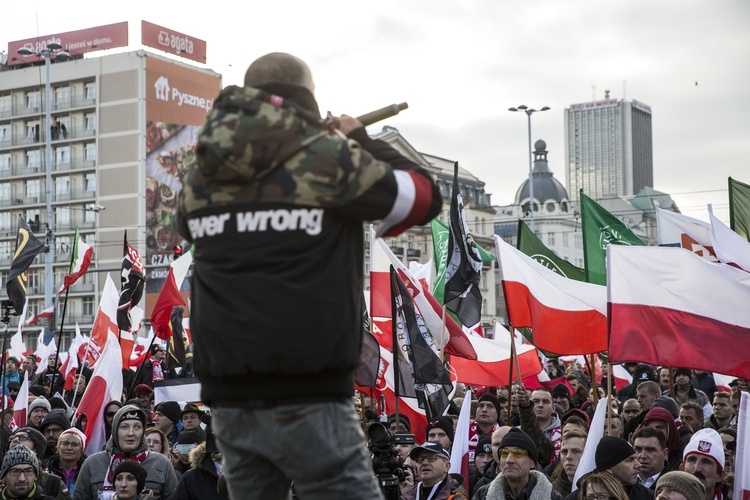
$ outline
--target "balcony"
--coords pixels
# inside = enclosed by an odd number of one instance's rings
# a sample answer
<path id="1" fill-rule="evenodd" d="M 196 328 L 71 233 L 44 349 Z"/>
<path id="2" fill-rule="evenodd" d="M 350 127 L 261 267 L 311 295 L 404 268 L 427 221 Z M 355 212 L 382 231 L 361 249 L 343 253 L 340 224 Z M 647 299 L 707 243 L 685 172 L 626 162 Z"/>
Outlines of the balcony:
<path id="1" fill-rule="evenodd" d="M 407 249 L 407 258 L 419 258 L 421 255 L 421 250 L 419 249 Z"/>
<path id="2" fill-rule="evenodd" d="M 25 102 L 16 103 L 10 109 L 6 108 L 0 110 L 0 118 L 13 117 L 32 116 L 41 114 L 45 112 L 43 95 L 40 103 L 27 107 Z M 53 102 L 51 112 L 66 111 L 81 108 L 93 108 L 96 104 L 96 98 L 84 98 L 84 96 L 76 96 L 64 101 Z"/>
<path id="3" fill-rule="evenodd" d="M 91 200 L 95 199 L 95 195 L 94 191 L 85 191 L 81 189 L 77 189 L 64 193 L 55 193 L 53 197 L 53 201 L 58 202 L 65 202 L 85 200 Z"/>
<path id="4" fill-rule="evenodd" d="M 43 146 L 46 140 L 45 130 L 41 130 L 39 133 L 23 134 L 15 134 L 9 139 L 6 138 L 0 145 L 0 147 L 25 147 L 35 145 Z M 68 128 L 66 132 L 58 131 L 52 131 L 50 139 L 52 144 L 62 143 L 72 140 L 77 140 L 94 137 L 97 130 L 84 127 Z"/>

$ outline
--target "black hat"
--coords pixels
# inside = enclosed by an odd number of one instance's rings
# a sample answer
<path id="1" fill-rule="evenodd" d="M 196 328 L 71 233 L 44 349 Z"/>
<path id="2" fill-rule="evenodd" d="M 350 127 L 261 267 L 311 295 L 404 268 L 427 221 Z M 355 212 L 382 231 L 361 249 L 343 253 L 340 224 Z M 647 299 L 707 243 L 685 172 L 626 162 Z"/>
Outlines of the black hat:
<path id="1" fill-rule="evenodd" d="M 678 419 L 679 417 L 679 408 L 675 400 L 668 396 L 659 396 L 654 402 L 651 407 L 652 409 L 656 407 L 661 407 L 669 411 L 673 418 Z"/>
<path id="2" fill-rule="evenodd" d="M 425 432 L 425 438 L 426 440 L 430 430 L 434 428 L 439 428 L 443 430 L 447 435 L 450 441 L 453 442 L 454 436 L 454 429 L 452 420 L 448 417 L 443 416 L 429 422 L 426 427 Z"/>
<path id="3" fill-rule="evenodd" d="M 551 397 L 564 397 L 570 400 L 571 396 L 570 392 L 567 386 L 563 383 L 559 383 L 554 386 L 551 392 Z"/>
<path id="4" fill-rule="evenodd" d="M 410 420 L 407 416 L 403 414 L 399 414 L 398 417 L 399 422 L 407 429 L 407 432 L 411 432 L 411 427 Z M 388 416 L 387 424 L 388 428 L 389 426 L 396 421 L 396 414 L 394 413 Z"/>
<path id="5" fill-rule="evenodd" d="M 61 426 L 65 430 L 70 428 L 71 426 L 70 422 L 64 413 L 57 411 L 52 411 L 47 414 L 40 424 L 39 429 L 43 431 L 47 425 L 53 424 L 57 424 Z"/>
<path id="6" fill-rule="evenodd" d="M 617 437 L 607 436 L 603 436 L 596 447 L 595 456 L 596 471 L 605 471 L 615 466 L 636 453 L 628 441 Z"/>
<path id="7" fill-rule="evenodd" d="M 31 427 L 24 427 L 15 430 L 10 436 L 9 442 L 15 435 L 19 433 L 25 433 L 29 435 L 34 442 L 35 446 L 35 450 L 33 450 L 36 454 L 38 458 L 44 455 L 47 446 L 47 442 L 45 436 L 38 430 Z"/>
<path id="8" fill-rule="evenodd" d="M 690 378 L 692 377 L 692 372 L 690 369 L 686 368 L 679 368 L 675 369 L 674 374 L 675 378 L 680 375 L 685 375 Z"/>
<path id="9" fill-rule="evenodd" d="M 164 351 L 164 348 L 161 346 L 157 344 L 153 344 L 150 350 L 150 352 L 152 356 L 156 354 L 157 352 Z"/>
<path id="10" fill-rule="evenodd" d="M 155 406 L 154 411 L 161 413 L 166 417 L 172 422 L 175 423 L 180 420 L 181 413 L 180 407 L 178 403 L 174 401 L 166 401 L 162 402 Z"/>
<path id="11" fill-rule="evenodd" d="M 479 439 L 475 449 L 475 455 L 481 453 L 492 454 L 491 434 L 482 434 Z"/>
<path id="12" fill-rule="evenodd" d="M 494 395 L 489 393 L 485 393 L 478 399 L 477 404 L 486 401 L 492 403 L 496 410 L 499 419 L 501 411 L 501 407 L 498 398 Z"/>
<path id="13" fill-rule="evenodd" d="M 130 473 L 137 479 L 137 492 L 140 493 L 145 487 L 145 483 L 147 474 L 144 468 L 136 461 L 126 459 L 119 463 L 114 469 L 112 479 L 114 482 L 119 474 L 125 472 Z"/>
<path id="14" fill-rule="evenodd" d="M 634 370 L 632 379 L 636 386 L 640 383 L 646 381 L 652 381 L 657 382 L 656 370 L 654 366 L 646 364 L 638 364 Z"/>
<path id="15" fill-rule="evenodd" d="M 146 415 L 142 408 L 130 405 L 125 405 L 117 411 L 114 421 L 118 427 L 122 422 L 131 420 L 135 420 L 140 421 L 144 428 L 146 427 Z"/>
<path id="16" fill-rule="evenodd" d="M 448 451 L 444 449 L 440 443 L 434 442 L 427 442 L 423 444 L 415 447 L 410 451 L 409 456 L 412 460 L 416 460 L 419 454 L 420 450 L 424 450 L 432 453 L 437 454 L 442 456 L 448 460 L 450 460 L 450 455 Z"/>
<path id="17" fill-rule="evenodd" d="M 527 451 L 531 459 L 536 463 L 538 460 L 538 451 L 531 437 L 519 428 L 513 426 L 503 438 L 500 443 L 500 448 L 503 448 L 507 446 L 511 446 L 523 449 Z"/>
<path id="18" fill-rule="evenodd" d="M 206 414 L 195 404 L 191 403 L 187 403 L 184 407 L 181 412 L 181 416 L 183 416 L 187 413 L 194 413 L 198 414 L 199 418 L 203 415 Z"/>

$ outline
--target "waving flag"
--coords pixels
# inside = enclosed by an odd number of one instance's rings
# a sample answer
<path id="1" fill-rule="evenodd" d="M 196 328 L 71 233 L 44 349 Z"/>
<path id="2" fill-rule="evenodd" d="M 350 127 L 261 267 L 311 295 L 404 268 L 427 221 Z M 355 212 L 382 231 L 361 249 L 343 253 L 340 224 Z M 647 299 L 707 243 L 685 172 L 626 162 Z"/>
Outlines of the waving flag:
<path id="1" fill-rule="evenodd" d="M 729 177 L 729 200 L 730 222 L 730 228 L 750 242 L 750 185 L 740 182 Z"/>
<path id="2" fill-rule="evenodd" d="M 579 281 L 585 281 L 585 273 L 584 269 L 579 268 L 567 261 L 557 256 L 552 250 L 545 246 L 541 240 L 533 233 L 523 221 L 519 219 L 518 223 L 517 244 L 517 249 L 549 269 L 564 277 Z"/>
<path id="3" fill-rule="evenodd" d="M 144 291 L 145 279 L 144 269 L 138 251 L 127 242 L 127 231 L 125 231 L 123 258 L 121 268 L 121 290 L 118 303 L 117 312 L 117 324 L 120 330 L 130 331 L 132 327 L 130 313 L 131 307 L 137 304 L 141 299 Z"/>
<path id="4" fill-rule="evenodd" d="M 711 240 L 718 258 L 722 263 L 733 265 L 750 272 L 750 243 L 728 227 L 714 216 L 712 207 L 709 203 L 708 208 L 711 225 Z"/>
<path id="5" fill-rule="evenodd" d="M 163 340 L 168 340 L 173 336 L 173 332 L 171 319 L 174 306 L 185 306 L 185 301 L 180 293 L 180 289 L 191 265 L 193 261 L 192 251 L 188 251 L 171 263 L 168 274 L 161 291 L 152 310 L 151 319 L 151 323 L 157 337 Z"/>
<path id="6" fill-rule="evenodd" d="M 75 238 L 71 258 L 69 273 L 64 277 L 64 281 L 57 293 L 60 294 L 65 291 L 76 282 L 79 278 L 85 274 L 91 262 L 93 254 L 93 248 L 81 239 L 77 226 L 76 225 Z"/>
<path id="7" fill-rule="evenodd" d="M 120 332 L 117 323 L 117 304 L 118 296 L 114 282 L 108 274 L 101 296 L 99 307 L 96 314 L 91 332 L 91 337 L 86 345 L 85 354 L 83 358 L 83 362 L 93 368 L 97 362 L 107 341 L 111 332 L 116 335 Z"/>
<path id="8" fill-rule="evenodd" d="M 110 331 L 100 357 L 101 362 L 97 363 L 74 416 L 74 421 L 78 421 L 81 417 L 85 417 L 87 424 L 85 430 L 87 441 L 85 453 L 89 455 L 103 449 L 106 441 L 103 413 L 108 402 L 114 400 L 120 400 L 122 396 L 122 368 L 120 347 L 116 335 Z"/>
<path id="9" fill-rule="evenodd" d="M 458 162 L 454 166 L 453 192 L 450 209 L 450 227 L 444 293 L 444 303 L 446 307 L 457 315 L 463 325 L 470 327 L 480 322 L 481 318 L 482 297 L 479 285 L 482 268 L 482 260 L 478 250 L 478 246 L 470 232 L 466 220 L 462 198 L 458 182 Z"/>
<path id="10" fill-rule="evenodd" d="M 9 355 L 13 356 L 20 360 L 24 357 L 24 354 L 27 350 L 26 344 L 23 340 L 23 321 L 19 321 L 16 333 L 11 337 Z M 22 317 L 25 317 L 28 309 L 28 300 L 26 300 L 24 306 L 22 313 Z"/>
<path id="11" fill-rule="evenodd" d="M 459 474 L 463 476 L 464 480 L 463 484 L 469 486 L 469 432 L 471 417 L 471 389 L 467 387 L 464 402 L 461 407 L 457 424 L 456 423 L 455 438 L 451 450 L 450 462 L 451 464 L 449 474 Z"/>
<path id="12" fill-rule="evenodd" d="M 516 328 L 528 327 L 532 328 L 535 346 L 540 349 L 559 354 L 590 354 L 607 350 L 607 315 L 606 288 L 599 285 L 567 279 L 545 267 L 506 243 L 496 234 L 495 241 L 503 289 L 507 308 L 509 323 Z"/>
<path id="13" fill-rule="evenodd" d="M 750 394 L 743 391 L 740 395 L 739 413 L 737 417 L 737 430 L 735 455 L 736 461 L 734 469 L 735 473 L 734 482 L 733 498 L 745 500 L 750 498 Z"/>
<path id="14" fill-rule="evenodd" d="M 37 314 L 30 317 L 26 320 L 26 324 L 30 325 L 34 325 L 38 323 L 40 319 L 51 319 L 54 314 L 54 306 L 50 306 L 50 307 L 43 310 Z"/>
<path id="15" fill-rule="evenodd" d="M 608 251 L 609 352 L 609 360 L 620 362 L 639 362 L 662 366 L 677 366 L 727 374 L 750 379 L 750 273 L 721 263 L 712 263 L 680 248 L 609 246 Z"/>
<path id="16" fill-rule="evenodd" d="M 18 427 L 26 427 L 27 421 L 27 416 L 29 401 L 28 402 L 29 390 L 29 378 L 25 376 L 15 400 L 14 407 L 14 414 L 13 419 Z"/>
<path id="17" fill-rule="evenodd" d="M 658 240 L 660 246 L 666 246 L 681 247 L 690 251 L 713 262 L 717 261 L 711 241 L 711 224 L 674 212 L 662 209 L 657 204 L 655 208 L 656 212 Z"/>
<path id="18" fill-rule="evenodd" d="M 26 290 L 27 280 L 26 271 L 38 254 L 48 250 L 47 246 L 43 245 L 32 232 L 24 219 L 19 214 L 16 242 L 16 248 L 12 260 L 6 283 L 6 289 L 8 297 L 13 303 L 16 315 L 21 315 L 26 301 Z"/>
<path id="19" fill-rule="evenodd" d="M 588 282 L 602 285 L 606 285 L 606 249 L 609 244 L 617 245 L 638 246 L 646 245 L 625 224 L 586 195 L 581 190 L 580 195 L 582 228 L 584 248 L 584 257 L 586 276 Z"/>

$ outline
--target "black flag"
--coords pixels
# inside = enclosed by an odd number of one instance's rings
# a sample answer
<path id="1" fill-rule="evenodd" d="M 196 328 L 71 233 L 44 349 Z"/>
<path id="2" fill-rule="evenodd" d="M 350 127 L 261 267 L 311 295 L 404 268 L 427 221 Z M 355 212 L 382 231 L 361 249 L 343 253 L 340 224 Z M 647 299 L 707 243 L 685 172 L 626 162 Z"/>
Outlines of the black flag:
<path id="1" fill-rule="evenodd" d="M 186 343 L 182 321 L 183 321 L 184 308 L 177 306 L 172 309 L 170 320 L 172 330 L 172 335 L 169 340 L 167 346 L 167 369 L 178 375 L 182 375 L 186 367 Z"/>
<path id="2" fill-rule="evenodd" d="M 47 251 L 48 247 L 41 243 L 32 232 L 24 219 L 19 214 L 16 246 L 7 280 L 6 290 L 9 298 L 12 301 L 16 316 L 21 315 L 26 301 L 26 292 L 27 280 L 26 271 L 38 254 Z"/>
<path id="3" fill-rule="evenodd" d="M 123 259 L 121 269 L 121 291 L 118 302 L 117 317 L 118 329 L 126 331 L 131 331 L 130 309 L 140 301 L 143 294 L 145 279 L 144 269 L 138 251 L 130 245 L 127 240 L 127 231 L 125 231 L 124 242 Z"/>

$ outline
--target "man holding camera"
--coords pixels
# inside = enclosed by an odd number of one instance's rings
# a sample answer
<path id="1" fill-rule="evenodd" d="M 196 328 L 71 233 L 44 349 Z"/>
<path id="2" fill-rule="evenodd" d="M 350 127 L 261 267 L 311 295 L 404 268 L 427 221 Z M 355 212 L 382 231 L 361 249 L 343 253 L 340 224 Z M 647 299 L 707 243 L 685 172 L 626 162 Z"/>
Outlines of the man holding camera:
<path id="1" fill-rule="evenodd" d="M 438 442 L 427 442 L 412 449 L 410 457 L 416 464 L 418 482 L 414 487 L 402 494 L 402 500 L 421 500 L 429 498 L 431 500 L 468 500 L 468 493 L 457 481 L 449 475 L 450 465 L 450 455 Z"/>
<path id="2" fill-rule="evenodd" d="M 359 364 L 362 324 L 364 221 L 381 220 L 377 236 L 395 236 L 414 225 L 425 224 L 439 213 L 443 199 L 429 173 L 382 141 L 371 140 L 358 119 L 343 114 L 337 122 L 321 120 L 310 69 L 303 61 L 287 53 L 270 53 L 254 61 L 246 71 L 244 87 L 226 87 L 217 98 L 199 135 L 195 159 L 186 163 L 178 210 L 179 233 L 195 245 L 192 290 L 191 326 L 194 343 L 194 367 L 202 386 L 202 401 L 213 407 L 213 426 L 225 459 L 225 472 L 233 498 L 285 498 L 292 479 L 300 498 L 372 499 L 381 497 L 364 444 L 364 436 L 352 409 L 355 371 Z"/>

